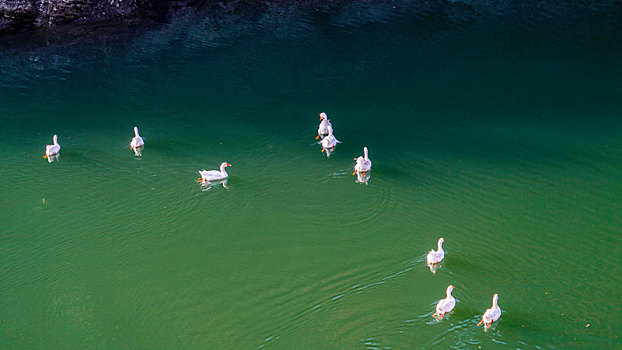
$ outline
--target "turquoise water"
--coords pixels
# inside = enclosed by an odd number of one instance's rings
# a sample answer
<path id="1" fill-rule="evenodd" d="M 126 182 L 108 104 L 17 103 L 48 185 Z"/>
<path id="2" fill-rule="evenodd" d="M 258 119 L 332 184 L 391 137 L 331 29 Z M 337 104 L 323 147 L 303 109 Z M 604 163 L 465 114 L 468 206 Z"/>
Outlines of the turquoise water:
<path id="1" fill-rule="evenodd" d="M 339 349 L 470 348 L 519 349 L 618 348 L 622 342 L 620 317 L 622 185 L 621 52 L 620 4 L 539 8 L 448 4 L 422 9 L 420 5 L 377 2 L 323 11 L 271 11 L 261 17 L 219 21 L 199 12 L 142 28 L 112 31 L 97 39 L 24 33 L 4 38 L 0 60 L 0 226 L 0 348 L 335 348 Z M 341 143 L 328 159 L 314 139 L 320 111 L 327 112 Z M 216 169 L 223 160 L 232 164 L 227 190 L 220 185 L 208 189 L 195 182 L 200 169 Z M 456 309 L 439 323 L 432 318 L 435 306 L 449 284 L 455 285 Z M 366 145 L 374 165 L 367 185 L 356 183 L 351 168 Z M 501 320 L 487 331 L 476 326 L 495 292 L 500 294 Z M 425 255 L 444 236 L 446 256 L 434 276 L 425 264 Z M 55 133 L 62 147 L 59 162 L 49 163 L 41 157 Z M 128 147 L 136 124 L 146 143 L 142 158 L 136 158 Z"/>

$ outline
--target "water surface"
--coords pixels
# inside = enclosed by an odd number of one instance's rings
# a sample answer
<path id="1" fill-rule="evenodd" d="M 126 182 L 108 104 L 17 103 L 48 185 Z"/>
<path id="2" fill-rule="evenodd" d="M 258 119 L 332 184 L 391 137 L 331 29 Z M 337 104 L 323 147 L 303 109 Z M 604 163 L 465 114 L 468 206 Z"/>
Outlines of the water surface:
<path id="1" fill-rule="evenodd" d="M 435 4 L 364 2 L 320 11 L 275 8 L 252 18 L 221 19 L 193 11 L 165 22 L 125 31 L 106 31 L 107 39 L 61 38 L 29 33 L 4 38 L 0 60 L 0 268 L 1 348 L 337 348 L 341 349 L 470 348 L 520 349 L 617 348 L 621 343 L 620 315 L 622 151 L 620 112 L 622 97 L 621 10 L 618 2 L 558 5 L 455 2 Z M 314 141 L 319 112 L 326 111 L 342 143 L 328 159 Z M 223 160 L 232 164 L 227 189 L 217 186 L 206 190 L 195 182 L 199 169 L 216 169 Z M 364 145 L 369 147 L 373 168 L 368 184 L 357 184 L 351 170 Z M 458 306 L 442 323 L 433 320 L 434 305 L 452 283 Z M 500 322 L 487 331 L 475 326 L 496 292 L 503 312 Z M 425 254 L 444 236 L 447 256 L 434 276 L 425 265 Z M 56 133 L 62 147 L 60 161 L 50 164 L 40 157 Z M 139 159 L 129 149 L 133 126 L 139 127 L 147 145 Z"/>

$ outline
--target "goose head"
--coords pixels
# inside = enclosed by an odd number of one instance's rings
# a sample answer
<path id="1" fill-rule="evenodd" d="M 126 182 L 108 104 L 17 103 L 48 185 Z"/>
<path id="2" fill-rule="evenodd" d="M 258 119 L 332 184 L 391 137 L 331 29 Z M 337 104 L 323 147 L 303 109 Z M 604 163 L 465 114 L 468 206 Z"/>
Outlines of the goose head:
<path id="1" fill-rule="evenodd" d="M 134 129 L 135 137 L 140 137 L 138 130 L 138 129 L 135 125 Z"/>
<path id="2" fill-rule="evenodd" d="M 220 171 L 223 172 L 224 172 L 225 168 L 229 166 L 230 166 L 232 165 L 226 162 L 223 162 L 220 167 Z"/>
<path id="3" fill-rule="evenodd" d="M 493 308 L 498 308 L 498 303 L 497 305 L 498 299 L 498 294 L 495 293 L 493 296 Z"/>
<path id="4" fill-rule="evenodd" d="M 442 245 L 444 241 L 444 238 L 440 238 L 438 241 L 438 249 L 440 250 L 442 249 Z"/>
<path id="5" fill-rule="evenodd" d="M 446 292 L 447 297 L 450 297 L 452 292 L 454 288 L 454 287 L 455 286 L 451 285 L 447 287 Z"/>
<path id="6" fill-rule="evenodd" d="M 368 154 L 368 150 L 367 147 L 364 147 L 364 158 L 365 160 L 369 160 Z"/>
<path id="7" fill-rule="evenodd" d="M 58 145 L 58 143 L 57 138 L 58 138 L 56 134 L 53 136 L 53 141 L 54 145 Z"/>
<path id="8" fill-rule="evenodd" d="M 323 112 L 319 114 L 319 119 L 322 120 L 327 120 L 327 114 Z"/>

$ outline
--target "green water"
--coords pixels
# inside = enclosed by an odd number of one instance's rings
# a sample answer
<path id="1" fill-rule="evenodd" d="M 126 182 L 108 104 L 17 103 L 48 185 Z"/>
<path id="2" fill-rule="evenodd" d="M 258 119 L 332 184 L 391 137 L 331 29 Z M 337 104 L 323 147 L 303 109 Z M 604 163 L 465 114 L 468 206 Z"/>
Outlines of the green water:
<path id="1" fill-rule="evenodd" d="M 199 17 L 112 35 L 113 40 L 82 41 L 78 39 L 42 44 L 40 38 L 23 35 L 3 47 L 0 105 L 0 347 L 31 349 L 79 348 L 248 349 L 363 349 L 461 348 L 514 349 L 619 348 L 621 344 L 622 194 L 622 87 L 620 7 L 588 9 L 569 7 L 557 17 L 524 9 L 478 14 L 461 9 L 438 13 L 418 13 L 417 8 L 382 6 L 363 11 L 273 15 L 214 30 Z M 342 143 L 328 159 L 315 141 L 319 112 L 326 111 Z M 218 186 L 208 189 L 195 182 L 200 169 L 216 169 L 222 161 L 230 162 L 228 189 Z M 374 165 L 367 185 L 356 183 L 351 168 L 366 145 Z M 455 285 L 456 309 L 439 323 L 431 317 L 448 284 Z M 501 320 L 487 331 L 476 326 L 495 292 L 500 294 Z M 444 236 L 446 256 L 434 276 L 425 264 L 425 254 Z M 60 161 L 51 164 L 41 157 L 55 133 L 62 147 Z M 128 147 L 135 124 L 146 141 L 142 158 L 136 158 Z"/>

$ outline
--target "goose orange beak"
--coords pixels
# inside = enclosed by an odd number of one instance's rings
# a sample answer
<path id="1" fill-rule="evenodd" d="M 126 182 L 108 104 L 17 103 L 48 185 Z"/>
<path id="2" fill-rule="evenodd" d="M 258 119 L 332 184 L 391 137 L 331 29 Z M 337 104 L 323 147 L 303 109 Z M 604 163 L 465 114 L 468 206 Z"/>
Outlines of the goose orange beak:
<path id="1" fill-rule="evenodd" d="M 227 166 L 233 166 L 231 164 L 227 163 Z"/>
<path id="2" fill-rule="evenodd" d="M 46 154 L 41 158 L 47 158 L 47 154 Z"/>

